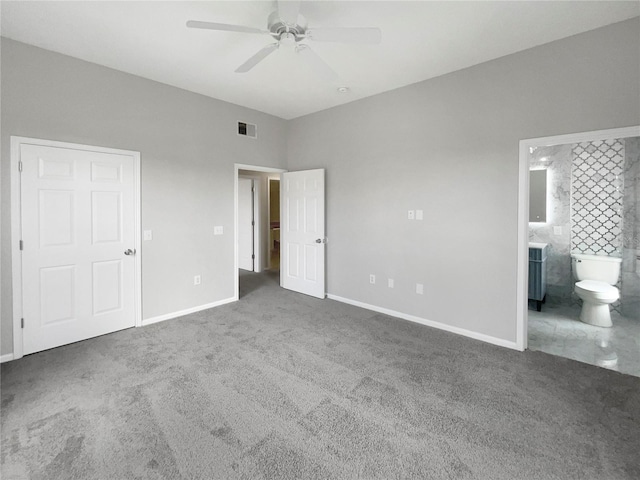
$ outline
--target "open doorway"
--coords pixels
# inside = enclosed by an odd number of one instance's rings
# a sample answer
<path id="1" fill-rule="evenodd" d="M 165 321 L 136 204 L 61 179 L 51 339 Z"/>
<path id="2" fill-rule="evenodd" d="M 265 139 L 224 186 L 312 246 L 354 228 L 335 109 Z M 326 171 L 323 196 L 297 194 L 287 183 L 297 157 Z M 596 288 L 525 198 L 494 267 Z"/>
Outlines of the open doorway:
<path id="1" fill-rule="evenodd" d="M 280 271 L 280 178 L 278 174 L 240 170 L 238 178 L 238 267 L 242 270 L 253 272 L 260 272 L 264 270 Z"/>
<path id="2" fill-rule="evenodd" d="M 279 240 L 279 196 L 277 202 L 273 202 L 271 198 L 271 191 L 272 181 L 276 181 L 279 187 L 280 174 L 286 170 L 252 165 L 236 164 L 235 169 L 235 275 L 237 298 L 240 298 L 240 277 L 269 271 L 278 276 L 279 270 L 279 253 L 274 257 L 274 235 Z M 273 221 L 278 223 L 278 233 L 274 234 L 272 226 Z M 273 220 L 272 207 L 277 210 L 277 218 Z"/>
<path id="3" fill-rule="evenodd" d="M 518 299 L 518 342 L 520 346 L 640 376 L 640 349 L 636 346 L 640 339 L 640 311 L 637 307 L 640 302 L 640 226 L 634 213 L 638 209 L 640 169 L 640 127 L 625 128 L 525 140 L 520 142 L 519 250 Z M 584 292 L 575 283 L 586 279 L 615 292 L 617 297 L 606 306 L 613 326 L 598 325 L 585 316 L 590 310 L 589 301 L 585 310 Z M 617 263 L 623 266 L 614 281 L 596 282 L 604 279 L 588 277 L 576 272 L 576 262 L 592 262 L 601 263 Z M 532 173 L 545 173 L 546 192 L 542 200 L 547 203 L 536 210 Z M 547 301 L 541 308 L 540 302 L 543 298 Z"/>
<path id="4" fill-rule="evenodd" d="M 236 301 L 241 297 L 240 276 L 246 279 L 266 269 L 272 281 L 277 281 L 283 288 L 323 299 L 326 298 L 325 250 L 327 239 L 325 235 L 325 169 L 318 169 L 290 172 L 280 169 L 236 164 L 234 186 L 234 260 Z M 241 177 L 253 178 L 257 201 L 254 216 L 254 232 L 256 240 L 254 246 L 254 272 L 239 270 L 239 230 L 238 226 L 239 204 L 239 181 Z M 278 184 L 279 190 L 279 217 L 273 228 L 270 220 L 269 181 L 278 178 L 282 178 L 282 185 Z M 278 253 L 277 259 L 282 266 L 275 271 L 269 271 L 272 249 Z"/>

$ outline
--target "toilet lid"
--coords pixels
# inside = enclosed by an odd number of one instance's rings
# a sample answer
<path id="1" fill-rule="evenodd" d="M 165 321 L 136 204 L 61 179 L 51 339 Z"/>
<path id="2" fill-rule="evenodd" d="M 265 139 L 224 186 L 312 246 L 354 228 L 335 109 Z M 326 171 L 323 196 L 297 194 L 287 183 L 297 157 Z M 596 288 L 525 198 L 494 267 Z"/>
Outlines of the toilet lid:
<path id="1" fill-rule="evenodd" d="M 617 288 L 613 286 L 603 282 L 591 280 L 584 280 L 576 283 L 576 287 L 577 287 L 585 291 L 596 293 L 604 293 L 617 294 L 618 292 Z"/>

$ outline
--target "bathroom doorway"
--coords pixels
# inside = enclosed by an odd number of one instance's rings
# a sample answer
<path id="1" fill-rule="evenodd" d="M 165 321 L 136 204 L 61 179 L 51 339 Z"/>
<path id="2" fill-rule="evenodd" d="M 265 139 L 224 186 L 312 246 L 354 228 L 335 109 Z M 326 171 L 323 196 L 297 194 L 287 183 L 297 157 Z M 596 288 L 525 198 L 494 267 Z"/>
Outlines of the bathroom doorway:
<path id="1" fill-rule="evenodd" d="M 635 212 L 640 210 L 640 127 L 627 128 L 525 140 L 520 142 L 518 321 L 518 346 L 528 348 L 640 376 L 640 223 Z M 575 295 L 571 257 L 575 253 L 622 257 L 622 270 L 617 286 L 621 299 L 611 305 L 612 328 L 589 325 L 579 320 L 583 301 Z M 544 170 L 546 181 L 545 205 L 536 205 L 543 215 L 530 217 L 530 207 L 534 210 L 537 202 L 532 195 L 530 204 L 530 171 Z"/>

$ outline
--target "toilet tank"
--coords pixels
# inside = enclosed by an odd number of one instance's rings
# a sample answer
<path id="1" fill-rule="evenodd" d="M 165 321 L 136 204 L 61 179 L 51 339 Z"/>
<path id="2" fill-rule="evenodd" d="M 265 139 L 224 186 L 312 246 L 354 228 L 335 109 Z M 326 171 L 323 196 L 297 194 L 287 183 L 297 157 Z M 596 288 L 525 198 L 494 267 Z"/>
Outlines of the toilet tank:
<path id="1" fill-rule="evenodd" d="M 601 255 L 593 255 L 572 253 L 572 266 L 574 277 L 578 280 L 592 280 L 604 282 L 612 285 L 616 284 L 620 276 L 621 258 Z"/>

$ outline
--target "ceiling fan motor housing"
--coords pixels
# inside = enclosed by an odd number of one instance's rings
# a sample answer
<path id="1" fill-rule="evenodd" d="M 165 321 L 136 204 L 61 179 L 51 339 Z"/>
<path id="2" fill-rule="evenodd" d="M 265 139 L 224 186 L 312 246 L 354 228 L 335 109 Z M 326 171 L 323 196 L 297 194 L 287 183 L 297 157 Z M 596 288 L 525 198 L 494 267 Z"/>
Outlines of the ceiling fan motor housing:
<path id="1" fill-rule="evenodd" d="M 278 11 L 273 11 L 268 18 L 268 30 L 272 37 L 278 41 L 288 37 L 298 42 L 306 38 L 307 22 L 305 18 L 302 15 L 298 14 L 297 24 L 293 25 L 287 24 L 280 19 Z"/>

